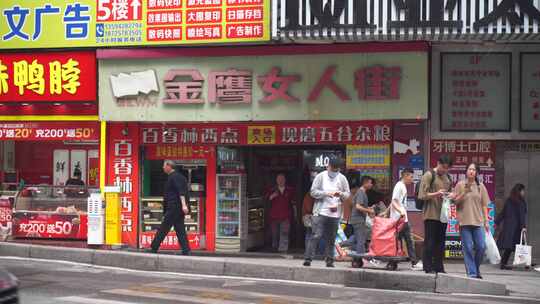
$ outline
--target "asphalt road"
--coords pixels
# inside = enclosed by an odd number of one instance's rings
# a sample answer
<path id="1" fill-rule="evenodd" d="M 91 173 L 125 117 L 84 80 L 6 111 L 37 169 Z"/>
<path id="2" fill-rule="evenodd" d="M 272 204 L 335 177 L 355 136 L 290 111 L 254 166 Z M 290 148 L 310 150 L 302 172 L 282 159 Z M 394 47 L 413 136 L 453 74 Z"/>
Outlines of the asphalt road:
<path id="1" fill-rule="evenodd" d="M 117 304 L 140 303 L 204 303 L 213 304 L 258 303 L 266 304 L 287 303 L 396 303 L 479 304 L 504 303 L 540 303 L 540 300 L 520 298 L 478 296 L 470 295 L 447 295 L 424 293 L 347 288 L 342 286 L 334 285 L 251 279 L 147 272 L 93 266 L 72 263 L 0 257 L 0 264 L 18 277 L 20 281 L 20 294 L 23 304 L 45 303 L 64 304 Z"/>

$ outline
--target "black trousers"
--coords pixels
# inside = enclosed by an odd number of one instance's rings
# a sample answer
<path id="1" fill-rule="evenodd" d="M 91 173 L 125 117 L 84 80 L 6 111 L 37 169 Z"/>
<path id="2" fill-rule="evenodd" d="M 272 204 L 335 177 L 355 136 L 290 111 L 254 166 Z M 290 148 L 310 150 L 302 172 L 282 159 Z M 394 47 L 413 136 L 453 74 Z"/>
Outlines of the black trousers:
<path id="1" fill-rule="evenodd" d="M 181 248 L 183 254 L 190 254 L 190 249 L 189 244 L 187 238 L 184 221 L 184 216 L 179 213 L 170 213 L 166 212 L 160 227 L 154 239 L 151 244 L 152 250 L 157 251 L 166 236 L 169 232 L 173 225 L 180 244 Z"/>
<path id="2" fill-rule="evenodd" d="M 512 253 L 515 250 L 513 249 L 504 249 L 504 250 L 500 264 L 506 266 Z"/>
<path id="3" fill-rule="evenodd" d="M 444 272 L 444 267 L 443 262 L 445 247 L 445 243 L 447 224 L 434 220 L 424 220 L 425 235 L 423 257 L 423 267 L 424 271 L 429 272 L 435 271 L 436 272 Z"/>
<path id="4" fill-rule="evenodd" d="M 409 224 L 410 223 L 405 223 L 405 224 L 403 228 L 400 232 L 399 231 L 398 238 L 401 242 L 403 240 L 405 241 L 408 253 L 410 259 L 413 264 L 416 264 L 417 260 L 414 245 L 414 243 L 412 239 L 411 230 Z"/>

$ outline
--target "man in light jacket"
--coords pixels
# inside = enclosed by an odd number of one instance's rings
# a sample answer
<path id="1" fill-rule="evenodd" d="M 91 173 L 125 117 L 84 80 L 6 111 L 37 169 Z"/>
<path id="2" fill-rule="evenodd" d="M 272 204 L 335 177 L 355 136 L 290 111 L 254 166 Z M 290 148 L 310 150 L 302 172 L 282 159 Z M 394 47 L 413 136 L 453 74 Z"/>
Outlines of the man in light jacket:
<path id="1" fill-rule="evenodd" d="M 334 263 L 333 248 L 339 223 L 343 211 L 342 205 L 343 201 L 349 197 L 350 193 L 349 184 L 346 177 L 339 172 L 343 164 L 342 160 L 338 158 L 331 158 L 327 167 L 327 170 L 320 173 L 314 179 L 311 189 L 311 195 L 315 200 L 313 208 L 312 226 L 313 234 L 311 239 L 306 249 L 305 256 L 304 266 L 310 266 L 321 238 L 325 239 L 326 267 L 334 267 Z"/>

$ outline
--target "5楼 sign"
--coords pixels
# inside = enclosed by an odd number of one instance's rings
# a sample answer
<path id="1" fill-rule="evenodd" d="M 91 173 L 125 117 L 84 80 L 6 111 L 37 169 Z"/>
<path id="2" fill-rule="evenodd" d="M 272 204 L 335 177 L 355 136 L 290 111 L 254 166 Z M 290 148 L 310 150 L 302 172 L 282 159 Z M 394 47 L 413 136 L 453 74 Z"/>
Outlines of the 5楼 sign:
<path id="1" fill-rule="evenodd" d="M 0 4 L 0 48 L 9 49 L 96 47 L 167 45 L 195 43 L 226 43 L 270 40 L 270 0 L 58 0 L 34 1 L 2 0 Z"/>
<path id="2" fill-rule="evenodd" d="M 95 52 L 51 52 L 49 53 L 22 53 L 0 54 L 0 102 L 67 102 L 96 101 L 96 75 L 97 77 Z"/>

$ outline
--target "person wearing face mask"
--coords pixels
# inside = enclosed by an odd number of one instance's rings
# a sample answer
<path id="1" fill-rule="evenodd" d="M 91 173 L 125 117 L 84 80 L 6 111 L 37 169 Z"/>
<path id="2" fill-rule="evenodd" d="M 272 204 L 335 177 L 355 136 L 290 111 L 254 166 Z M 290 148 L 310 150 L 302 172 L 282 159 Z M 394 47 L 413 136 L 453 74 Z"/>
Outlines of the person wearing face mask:
<path id="1" fill-rule="evenodd" d="M 457 206 L 457 217 L 460 227 L 460 232 L 466 269 L 468 277 L 482 279 L 480 272 L 480 266 L 486 249 L 485 230 L 489 230 L 488 210 L 488 206 L 490 199 L 485 185 L 478 180 L 479 168 L 475 163 L 471 163 L 467 168 L 466 179 L 461 181 L 456 185 L 455 190 L 450 196 L 454 201 Z"/>
<path id="2" fill-rule="evenodd" d="M 324 238 L 325 242 L 326 267 L 334 267 L 333 247 L 334 247 L 337 230 L 342 213 L 342 203 L 350 196 L 350 188 L 347 179 L 340 171 L 343 164 L 342 160 L 338 158 L 331 158 L 327 167 L 327 170 L 320 173 L 314 179 L 311 189 L 311 196 L 316 200 L 313 207 L 312 226 L 312 237 L 306 249 L 305 256 L 304 266 L 310 266 L 315 254 L 316 249 L 321 239 Z"/>

